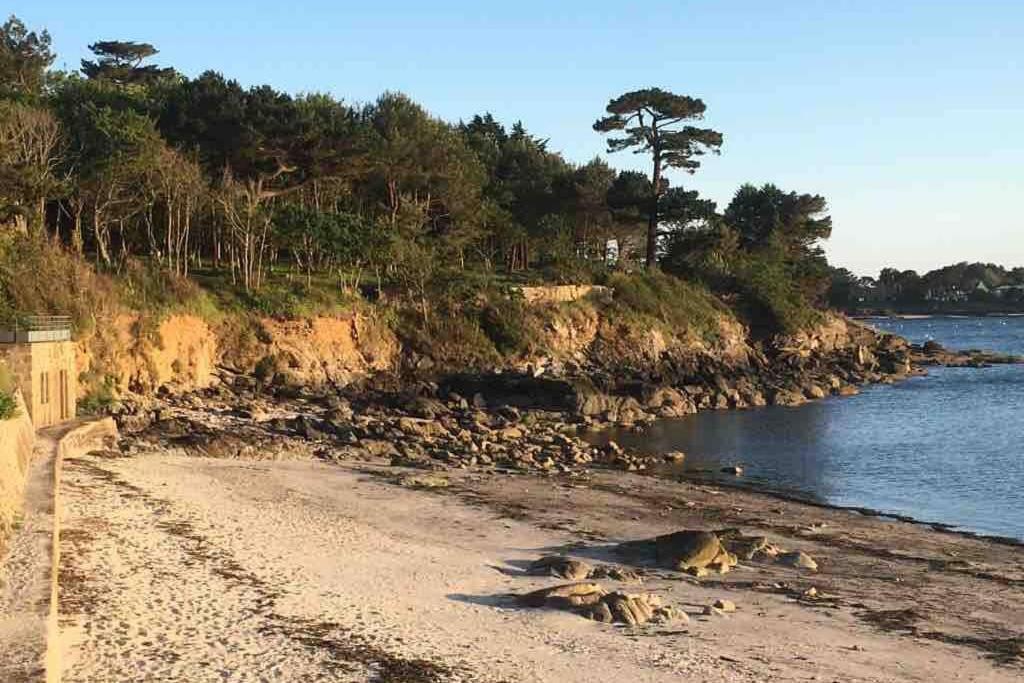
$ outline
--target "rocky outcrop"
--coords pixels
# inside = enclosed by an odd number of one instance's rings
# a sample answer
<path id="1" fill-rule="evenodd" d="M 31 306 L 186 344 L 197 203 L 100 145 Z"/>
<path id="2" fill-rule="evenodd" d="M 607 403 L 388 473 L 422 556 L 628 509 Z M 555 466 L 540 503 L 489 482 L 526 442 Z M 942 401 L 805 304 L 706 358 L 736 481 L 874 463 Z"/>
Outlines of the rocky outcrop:
<path id="1" fill-rule="evenodd" d="M 971 350 L 959 351 L 949 350 L 936 341 L 930 340 L 921 345 L 911 345 L 910 350 L 913 363 L 923 366 L 968 367 L 980 368 L 998 364 L 1011 364 L 1024 363 L 1024 357 L 1010 354 L 993 353 L 980 350 Z"/>
<path id="2" fill-rule="evenodd" d="M 634 563 L 648 563 L 701 577 L 706 576 L 709 572 L 726 573 L 739 564 L 740 560 L 773 562 L 794 568 L 815 571 L 819 568 L 817 562 L 803 551 L 787 551 L 771 544 L 766 537 L 745 536 L 736 529 L 725 529 L 717 531 L 697 530 L 681 530 L 653 538 L 623 542 L 614 549 L 621 556 Z"/>
<path id="3" fill-rule="evenodd" d="M 668 605 L 664 605 L 659 597 L 652 594 L 631 594 L 619 591 L 609 592 L 597 583 L 575 583 L 544 588 L 519 596 L 518 600 L 521 605 L 529 607 L 543 607 L 574 611 L 586 618 L 605 623 L 619 623 L 631 626 L 637 626 L 650 622 L 666 623 L 685 618 L 685 614 Z"/>

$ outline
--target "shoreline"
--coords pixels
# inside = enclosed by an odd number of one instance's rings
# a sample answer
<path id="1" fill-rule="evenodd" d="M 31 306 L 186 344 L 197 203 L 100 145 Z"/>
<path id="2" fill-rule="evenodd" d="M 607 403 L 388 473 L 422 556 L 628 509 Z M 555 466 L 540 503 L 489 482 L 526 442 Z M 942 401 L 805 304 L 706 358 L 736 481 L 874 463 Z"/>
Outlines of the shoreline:
<path id="1" fill-rule="evenodd" d="M 865 506 L 845 505 L 817 500 L 797 492 L 791 493 L 767 484 L 746 483 L 739 481 L 732 481 L 717 477 L 703 478 L 696 474 L 692 475 L 680 474 L 668 477 L 651 472 L 650 476 L 694 484 L 713 485 L 765 496 L 772 499 L 781 500 L 817 508 L 858 513 L 863 516 L 901 522 L 929 528 L 936 532 L 985 541 L 1007 546 L 1024 548 L 1024 539 L 961 528 L 954 524 L 937 521 L 929 521 L 909 515 L 881 510 Z"/>
<path id="2" fill-rule="evenodd" d="M 854 320 L 892 319 L 901 320 L 910 320 L 944 318 L 954 318 L 958 319 L 979 318 L 1024 317 L 1024 312 L 1002 312 L 998 311 L 986 312 L 954 312 L 916 313 L 850 313 L 845 315 Z"/>

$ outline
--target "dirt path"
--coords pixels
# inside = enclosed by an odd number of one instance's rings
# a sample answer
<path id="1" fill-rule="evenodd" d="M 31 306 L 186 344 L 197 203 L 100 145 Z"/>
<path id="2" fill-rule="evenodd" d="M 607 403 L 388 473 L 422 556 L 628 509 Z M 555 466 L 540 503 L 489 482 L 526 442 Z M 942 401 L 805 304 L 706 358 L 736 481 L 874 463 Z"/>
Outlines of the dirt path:
<path id="1" fill-rule="evenodd" d="M 64 471 L 64 544 L 61 603 L 67 647 L 65 681 L 377 681 L 411 683 L 441 681 L 768 681 L 1018 681 L 1022 671 L 970 645 L 884 631 L 855 615 L 855 609 L 801 604 L 787 591 L 765 592 L 754 581 L 807 581 L 794 570 L 737 570 L 732 583 L 695 583 L 668 572 L 649 578 L 643 587 L 692 612 L 690 623 L 629 629 L 592 623 L 569 613 L 515 608 L 507 595 L 551 584 L 553 580 L 521 576 L 521 566 L 544 552 L 572 547 L 590 557 L 604 557 L 605 541 L 635 538 L 674 524 L 657 502 L 628 498 L 628 492 L 573 488 L 556 480 L 461 476 L 447 494 L 409 490 L 386 482 L 380 470 L 302 462 L 260 463 L 155 455 L 127 458 L 94 455 L 68 462 Z M 701 607 L 720 597 L 734 599 L 740 611 L 725 617 L 697 617 Z M 1020 588 L 1004 585 L 1001 600 L 1021 606 Z"/>

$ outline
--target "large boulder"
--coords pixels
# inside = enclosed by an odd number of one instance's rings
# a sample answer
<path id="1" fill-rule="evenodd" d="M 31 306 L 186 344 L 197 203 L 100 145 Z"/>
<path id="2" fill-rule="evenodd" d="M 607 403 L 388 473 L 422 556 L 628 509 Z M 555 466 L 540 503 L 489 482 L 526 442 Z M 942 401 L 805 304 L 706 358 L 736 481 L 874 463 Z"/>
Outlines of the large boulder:
<path id="1" fill-rule="evenodd" d="M 657 562 L 662 565 L 681 570 L 705 568 L 717 559 L 723 550 L 717 535 L 713 532 L 690 530 L 682 530 L 676 532 L 656 537 L 655 542 L 655 551 Z"/>
<path id="2" fill-rule="evenodd" d="M 656 387 L 648 390 L 643 403 L 644 407 L 661 417 L 669 418 L 686 416 L 696 412 L 696 406 L 692 398 L 679 390 L 672 387 Z"/>
<path id="3" fill-rule="evenodd" d="M 559 609 L 568 609 L 597 604 L 608 593 L 597 583 L 581 582 L 544 588 L 519 596 L 517 601 L 522 605 L 530 607 L 547 607 Z"/>
<path id="4" fill-rule="evenodd" d="M 534 562 L 528 567 L 527 572 L 536 575 L 548 575 L 569 580 L 576 581 L 588 578 L 594 569 L 591 565 L 583 561 L 557 555 L 542 557 Z"/>

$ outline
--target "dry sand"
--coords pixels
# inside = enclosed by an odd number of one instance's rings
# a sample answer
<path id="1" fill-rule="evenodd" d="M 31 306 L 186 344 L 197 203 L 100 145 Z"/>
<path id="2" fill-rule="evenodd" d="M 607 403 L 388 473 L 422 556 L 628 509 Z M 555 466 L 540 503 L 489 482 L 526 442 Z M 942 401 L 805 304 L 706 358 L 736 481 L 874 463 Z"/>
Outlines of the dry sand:
<path id="1" fill-rule="evenodd" d="M 447 490 L 416 491 L 393 484 L 393 467 L 232 461 L 154 454 L 128 458 L 98 454 L 66 462 L 64 473 L 62 592 L 65 681 L 425 681 L 589 682 L 594 681 L 1020 681 L 1024 671 L 1015 655 L 1024 639 L 1024 559 L 1020 549 L 838 511 L 812 508 L 759 495 L 612 473 L 595 475 L 587 486 L 562 479 L 455 473 Z M 696 581 L 671 572 L 655 572 L 642 586 L 692 613 L 690 623 L 630 628 L 597 624 L 565 612 L 517 608 L 507 596 L 555 583 L 554 579 L 522 576 L 523 564 L 553 550 L 606 560 L 610 544 L 679 528 L 719 528 L 727 525 L 766 534 L 785 547 L 806 549 L 822 563 L 817 575 L 773 565 L 742 566 L 724 578 Z M 701 607 L 720 597 L 734 600 L 739 610 L 728 616 L 698 617 Z M 795 597 L 811 585 L 835 599 L 808 601 Z"/>

